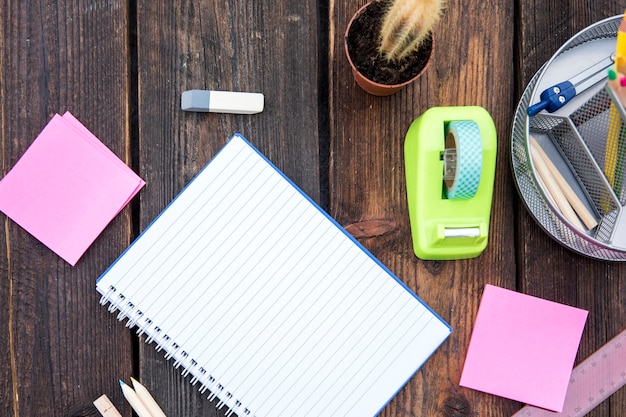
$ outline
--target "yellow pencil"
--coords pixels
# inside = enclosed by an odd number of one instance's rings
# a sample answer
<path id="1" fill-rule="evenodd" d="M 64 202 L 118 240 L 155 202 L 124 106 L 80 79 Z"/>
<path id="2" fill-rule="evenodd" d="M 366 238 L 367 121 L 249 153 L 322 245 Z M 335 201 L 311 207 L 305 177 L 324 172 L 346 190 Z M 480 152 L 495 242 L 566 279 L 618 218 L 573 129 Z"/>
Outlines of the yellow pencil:
<path id="1" fill-rule="evenodd" d="M 610 104 L 609 111 L 609 120 L 608 131 L 605 150 L 604 173 L 614 191 L 619 195 L 621 186 L 621 180 L 618 179 L 616 174 L 618 161 L 619 150 L 624 147 L 624 138 L 619 137 L 623 134 L 623 122 L 614 102 Z M 616 49 L 615 70 L 620 73 L 626 72 L 626 10 L 621 21 L 617 32 Z M 620 87 L 614 90 L 619 97 L 622 87 Z M 603 209 L 608 209 L 607 204 L 603 202 Z"/>
<path id="2" fill-rule="evenodd" d="M 124 396 L 138 416 L 139 417 L 153 417 L 149 410 L 144 405 L 135 391 L 121 380 L 119 382 Z"/>
<path id="3" fill-rule="evenodd" d="M 607 139 L 605 153 L 605 162 L 604 173 L 612 188 L 615 190 L 616 177 L 615 176 L 617 164 L 619 143 L 620 139 L 620 133 L 622 129 L 622 123 L 621 118 L 615 104 L 611 103 L 609 110 L 609 122 Z"/>
<path id="4" fill-rule="evenodd" d="M 154 399 L 146 387 L 133 378 L 131 376 L 131 381 L 137 395 L 149 411 L 153 417 L 166 417 L 165 413 L 162 410 L 158 404 Z"/>
<path id="5" fill-rule="evenodd" d="M 605 155 L 605 174 L 618 198 L 621 198 L 621 191 L 623 184 L 623 170 L 624 160 L 626 153 L 626 133 L 624 123 L 617 111 L 612 103 L 609 115 L 609 129 L 615 129 L 617 124 L 615 119 L 619 119 L 619 131 L 607 137 L 607 141 Z M 622 73 L 626 72 L 626 10 L 617 32 L 616 51 L 616 67 L 618 71 Z M 621 92 L 626 87 L 622 87 L 617 91 Z"/>
<path id="6" fill-rule="evenodd" d="M 621 22 L 617 32 L 616 52 L 616 56 L 615 67 L 618 72 L 624 73 L 626 68 L 626 10 L 624 16 Z"/>

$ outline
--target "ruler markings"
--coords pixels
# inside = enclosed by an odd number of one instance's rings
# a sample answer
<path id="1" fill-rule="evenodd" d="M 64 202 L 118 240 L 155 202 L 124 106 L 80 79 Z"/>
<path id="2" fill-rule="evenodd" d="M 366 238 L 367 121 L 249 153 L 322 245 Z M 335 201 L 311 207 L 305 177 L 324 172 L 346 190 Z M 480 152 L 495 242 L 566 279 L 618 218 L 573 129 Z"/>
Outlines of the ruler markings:
<path id="1" fill-rule="evenodd" d="M 582 417 L 626 384 L 626 329 L 625 329 L 578 365 L 573 369 L 565 400 L 563 411 L 558 413 L 527 405 L 511 417 Z"/>

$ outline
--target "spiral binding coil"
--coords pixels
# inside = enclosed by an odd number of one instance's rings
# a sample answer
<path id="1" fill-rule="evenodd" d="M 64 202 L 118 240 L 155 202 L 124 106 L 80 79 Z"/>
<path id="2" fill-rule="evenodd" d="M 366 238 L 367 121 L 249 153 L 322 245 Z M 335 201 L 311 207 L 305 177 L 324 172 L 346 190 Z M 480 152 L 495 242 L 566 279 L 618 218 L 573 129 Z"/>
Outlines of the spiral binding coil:
<path id="1" fill-rule="evenodd" d="M 200 381 L 199 393 L 203 394 L 207 391 L 211 392 L 207 398 L 211 402 L 217 397 L 220 401 L 215 405 L 219 410 L 226 406 L 228 410 L 226 416 L 230 416 L 236 413 L 238 416 L 257 417 L 246 407 L 228 390 L 194 360 L 186 351 L 182 350 L 180 345 L 174 341 L 159 327 L 149 318 L 144 316 L 143 312 L 136 308 L 134 304 L 126 299 L 122 293 L 118 294 L 115 286 L 110 286 L 107 292 L 100 297 L 100 304 L 104 306 L 108 303 L 108 312 L 115 313 L 118 309 L 117 319 L 122 321 L 127 318 L 126 327 L 131 328 L 136 327 L 138 336 L 147 334 L 146 344 L 156 343 L 155 348 L 157 352 L 164 350 L 166 360 L 174 359 L 173 368 L 178 369 L 182 367 L 181 375 L 185 377 L 192 374 L 191 385 L 194 386 Z"/>

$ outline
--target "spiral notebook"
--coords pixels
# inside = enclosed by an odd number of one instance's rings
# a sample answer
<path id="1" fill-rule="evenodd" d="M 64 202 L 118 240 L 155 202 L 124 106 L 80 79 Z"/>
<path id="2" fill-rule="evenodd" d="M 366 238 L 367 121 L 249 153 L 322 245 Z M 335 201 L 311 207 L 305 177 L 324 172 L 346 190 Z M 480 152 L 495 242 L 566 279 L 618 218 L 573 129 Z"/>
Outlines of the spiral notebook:
<path id="1" fill-rule="evenodd" d="M 185 375 L 191 374 L 191 383 L 201 383 L 201 391 L 210 390 L 209 400 L 217 397 L 221 406 L 242 417 L 319 416 L 364 417 L 377 415 L 451 332 L 451 328 L 400 281 L 241 136 L 236 134 L 98 280 L 97 289 L 111 312 L 119 310 L 118 318 L 147 336 L 147 342 L 155 342 Z"/>

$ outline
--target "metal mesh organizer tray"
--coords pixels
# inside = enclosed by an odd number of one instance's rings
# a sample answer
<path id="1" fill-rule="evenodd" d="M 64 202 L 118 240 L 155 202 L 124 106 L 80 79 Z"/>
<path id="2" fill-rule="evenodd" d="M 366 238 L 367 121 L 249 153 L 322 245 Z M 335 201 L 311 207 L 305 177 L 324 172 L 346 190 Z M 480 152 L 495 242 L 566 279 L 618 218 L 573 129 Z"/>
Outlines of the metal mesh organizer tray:
<path id="1" fill-rule="evenodd" d="M 626 143 L 626 112 L 616 99 L 613 103 L 611 91 L 599 85 L 577 101 L 562 107 L 564 111 L 551 114 L 542 112 L 530 118 L 525 111 L 537 95 L 546 72 L 558 64 L 558 58 L 564 54 L 578 53 L 576 49 L 599 40 L 614 40 L 622 15 L 618 15 L 601 21 L 583 30 L 566 42 L 530 81 L 521 98 L 516 111 L 512 131 L 511 156 L 514 178 L 518 191 L 528 210 L 540 226 L 552 237 L 566 247 L 578 253 L 598 259 L 616 261 L 626 260 L 626 211 L 623 206 L 626 202 L 626 174 L 621 168 L 624 160 L 619 159 L 619 166 L 610 182 L 605 174 L 607 162 L 607 136 L 610 124 L 615 125 L 613 118 L 618 114 L 619 143 Z M 586 232 L 572 225 L 553 204 L 538 178 L 530 156 L 530 135 L 540 142 L 581 199 L 598 220 L 598 226 Z"/>

